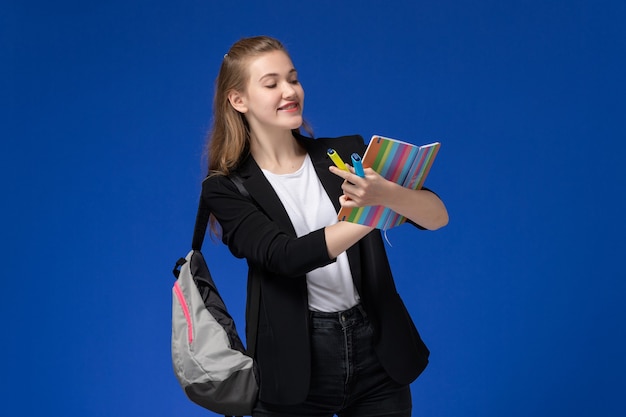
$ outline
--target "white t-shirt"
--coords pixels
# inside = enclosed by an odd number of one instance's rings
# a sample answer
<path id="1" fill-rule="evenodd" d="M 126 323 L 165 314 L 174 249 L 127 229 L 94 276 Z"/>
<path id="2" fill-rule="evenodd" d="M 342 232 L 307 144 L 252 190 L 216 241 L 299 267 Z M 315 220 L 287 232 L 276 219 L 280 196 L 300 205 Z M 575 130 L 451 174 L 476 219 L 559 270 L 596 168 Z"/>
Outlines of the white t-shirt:
<path id="1" fill-rule="evenodd" d="M 272 173 L 266 170 L 262 170 L 283 204 L 293 225 L 298 237 L 305 235 L 319 229 L 337 222 L 336 212 L 334 207 L 317 176 L 310 158 L 307 154 L 304 163 L 296 172 L 280 175 Z M 360 301 L 351 274 L 347 254 L 344 252 L 337 257 L 337 261 L 328 265 L 313 270 L 306 274 L 309 306 L 310 310 L 329 312 L 341 311 L 351 308 Z"/>

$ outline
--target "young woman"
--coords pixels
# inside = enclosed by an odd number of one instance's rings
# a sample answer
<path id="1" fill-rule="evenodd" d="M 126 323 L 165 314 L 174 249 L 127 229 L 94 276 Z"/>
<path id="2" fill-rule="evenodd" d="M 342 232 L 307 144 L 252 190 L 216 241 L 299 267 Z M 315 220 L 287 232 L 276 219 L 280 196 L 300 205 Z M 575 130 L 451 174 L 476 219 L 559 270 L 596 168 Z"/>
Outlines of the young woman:
<path id="1" fill-rule="evenodd" d="M 304 91 L 288 53 L 278 40 L 262 36 L 243 39 L 235 43 L 224 57 L 217 79 L 213 110 L 213 126 L 208 138 L 209 176 L 203 183 L 202 196 L 212 213 L 214 230 L 220 229 L 222 240 L 236 257 L 245 258 L 249 266 L 248 283 L 257 283 L 260 288 L 260 311 L 246 311 L 246 318 L 258 317 L 257 337 L 247 340 L 248 348 L 255 352 L 260 378 L 260 394 L 253 416 L 410 416 L 412 407 L 409 385 L 425 368 L 429 354 L 396 290 L 380 232 L 365 226 L 337 221 L 336 213 L 341 206 L 385 205 L 406 216 L 414 226 L 434 230 L 448 223 L 447 211 L 439 198 L 429 190 L 410 190 L 387 181 L 371 169 L 366 169 L 364 178 L 334 167 L 326 155 L 327 148 L 333 148 L 341 155 L 362 154 L 366 147 L 361 136 L 313 139 L 300 134 L 303 121 Z M 239 176 L 250 196 L 245 198 L 227 176 L 234 173 Z"/>

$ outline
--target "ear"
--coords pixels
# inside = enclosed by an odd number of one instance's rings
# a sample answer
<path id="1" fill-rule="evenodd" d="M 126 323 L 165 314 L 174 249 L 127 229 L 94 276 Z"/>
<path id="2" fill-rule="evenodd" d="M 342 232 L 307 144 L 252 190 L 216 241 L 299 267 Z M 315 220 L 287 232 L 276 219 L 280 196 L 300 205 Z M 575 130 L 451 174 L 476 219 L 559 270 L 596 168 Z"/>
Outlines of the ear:
<path id="1" fill-rule="evenodd" d="M 245 103 L 245 100 L 242 94 L 234 90 L 230 92 L 229 92 L 227 97 L 232 107 L 237 111 L 241 113 L 246 113 L 248 109 Z"/>

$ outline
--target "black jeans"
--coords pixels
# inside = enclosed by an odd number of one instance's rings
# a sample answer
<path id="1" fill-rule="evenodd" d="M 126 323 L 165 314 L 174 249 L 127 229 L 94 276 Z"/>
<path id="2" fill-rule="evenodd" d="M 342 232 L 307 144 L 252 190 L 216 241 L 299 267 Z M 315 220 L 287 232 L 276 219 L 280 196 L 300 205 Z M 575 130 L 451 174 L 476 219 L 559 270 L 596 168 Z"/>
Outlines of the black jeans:
<path id="1" fill-rule="evenodd" d="M 299 416 L 328 417 L 335 415 L 342 417 L 410 417 L 412 408 L 411 394 L 409 385 L 399 385 L 390 379 L 381 365 L 373 348 L 371 326 L 361 306 L 357 306 L 345 311 L 335 313 L 311 312 L 312 373 L 309 394 L 302 404 L 285 406 L 258 402 L 253 413 L 253 417 L 295 417 Z"/>

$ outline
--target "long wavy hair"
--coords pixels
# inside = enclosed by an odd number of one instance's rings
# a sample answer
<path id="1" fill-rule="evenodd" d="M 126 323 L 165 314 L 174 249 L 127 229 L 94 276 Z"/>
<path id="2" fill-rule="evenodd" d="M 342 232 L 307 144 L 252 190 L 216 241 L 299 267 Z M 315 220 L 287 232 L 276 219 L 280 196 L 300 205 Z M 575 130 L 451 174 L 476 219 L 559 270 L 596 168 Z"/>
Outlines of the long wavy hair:
<path id="1" fill-rule="evenodd" d="M 215 82 L 215 90 L 213 104 L 212 126 L 207 137 L 206 149 L 208 156 L 208 175 L 227 175 L 238 166 L 241 161 L 249 152 L 249 126 L 244 115 L 235 110 L 229 103 L 228 94 L 232 91 L 245 92 L 249 76 L 248 68 L 251 59 L 265 53 L 276 51 L 282 51 L 288 56 L 288 52 L 282 43 L 274 38 L 266 36 L 257 36 L 242 39 L 233 44 L 222 61 L 218 75 Z M 312 135 L 311 130 L 306 123 L 302 123 L 305 130 Z"/>

